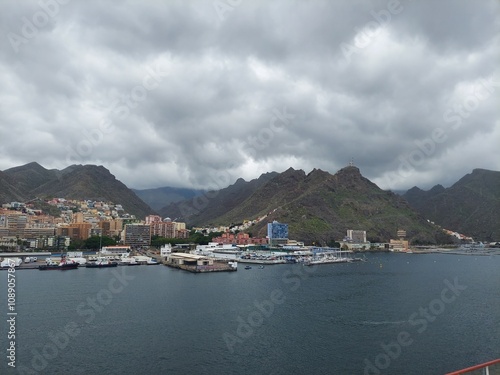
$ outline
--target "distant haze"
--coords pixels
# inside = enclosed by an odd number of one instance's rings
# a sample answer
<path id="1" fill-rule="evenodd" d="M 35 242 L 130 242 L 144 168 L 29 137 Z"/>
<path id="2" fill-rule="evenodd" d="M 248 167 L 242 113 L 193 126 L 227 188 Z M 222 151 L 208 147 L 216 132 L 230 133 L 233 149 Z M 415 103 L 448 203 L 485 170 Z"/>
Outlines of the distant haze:
<path id="1" fill-rule="evenodd" d="M 281 172 L 291 167 L 309 172 L 315 167 L 333 173 L 353 160 L 363 175 L 384 189 L 405 190 L 415 185 L 426 189 L 438 183 L 446 187 L 477 167 L 500 171 L 498 144 L 500 137 L 499 109 L 500 5 L 499 1 L 355 1 L 200 1 L 22 1 L 8 0 L 0 2 L 0 81 L 0 170 L 36 161 L 47 168 L 63 168 L 74 163 L 103 165 L 128 186 L 139 189 L 167 186 L 202 189 L 226 187 L 240 177 L 249 180 L 269 171 Z"/>

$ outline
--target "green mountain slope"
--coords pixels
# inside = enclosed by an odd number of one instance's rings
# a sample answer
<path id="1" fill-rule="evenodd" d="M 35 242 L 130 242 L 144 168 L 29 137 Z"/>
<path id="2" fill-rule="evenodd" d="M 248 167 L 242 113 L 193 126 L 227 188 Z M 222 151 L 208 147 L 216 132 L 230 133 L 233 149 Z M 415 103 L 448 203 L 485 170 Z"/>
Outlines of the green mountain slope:
<path id="1" fill-rule="evenodd" d="M 217 191 L 210 191 L 190 199 L 170 204 L 159 210 L 160 214 L 165 217 L 167 216 L 188 222 L 191 225 L 200 225 L 212 221 L 213 217 L 218 217 L 223 215 L 246 200 L 254 191 L 265 184 L 274 177 L 278 175 L 276 172 L 264 173 L 257 179 L 252 180 L 248 182 L 240 178 L 232 185 Z"/>
<path id="2" fill-rule="evenodd" d="M 136 215 L 138 217 L 142 218 L 155 212 L 124 184 L 115 178 L 107 169 L 102 166 L 88 165 L 71 166 L 68 171 L 63 170 L 60 177 L 45 184 L 31 191 L 37 196 L 58 197 L 63 197 L 67 199 L 87 199 L 106 200 L 122 204 L 126 212 Z"/>
<path id="3" fill-rule="evenodd" d="M 20 166 L 8 169 L 4 171 L 4 172 L 16 181 L 17 185 L 27 192 L 30 192 L 35 189 L 53 180 L 57 179 L 57 172 L 54 170 L 48 170 L 36 162 L 32 162 L 25 165 Z"/>
<path id="4" fill-rule="evenodd" d="M 89 165 L 73 165 L 61 170 L 48 170 L 34 162 L 25 165 L 12 168 L 0 173 L 0 203 L 9 202 L 15 200 L 23 202 L 38 197 L 48 198 L 57 197 L 69 199 L 96 199 L 110 201 L 122 205 L 127 212 L 141 218 L 154 212 L 151 208 L 121 182 L 114 177 L 107 169 L 101 166 Z"/>
<path id="5" fill-rule="evenodd" d="M 387 241 L 391 238 L 395 238 L 398 229 L 405 229 L 410 240 L 416 243 L 425 243 L 448 242 L 448 237 L 444 236 L 410 207 L 404 199 L 393 193 L 382 190 L 361 175 L 357 167 L 346 167 L 334 174 L 315 169 L 307 175 L 301 170 L 290 169 L 276 176 L 261 186 L 255 189 L 249 197 L 221 215 L 210 212 L 203 212 L 204 222 L 198 224 L 211 225 L 238 223 L 246 219 L 252 219 L 268 214 L 267 218 L 254 226 L 250 232 L 256 236 L 266 236 L 266 223 L 275 220 L 289 224 L 290 238 L 325 244 L 344 238 L 347 229 L 355 229 L 366 230 L 368 238 L 372 241 Z"/>
<path id="6" fill-rule="evenodd" d="M 439 188 L 437 193 L 434 188 L 427 192 L 419 189 L 421 193 L 415 195 L 415 190 L 411 189 L 402 196 L 423 216 L 448 229 L 472 236 L 475 240 L 488 241 L 496 241 L 500 239 L 500 172 L 481 169 L 475 169 L 449 188 Z"/>
<path id="7" fill-rule="evenodd" d="M 10 176 L 7 173 L 0 171 L 0 203 L 8 203 L 14 201 L 24 201 L 28 193 Z"/>

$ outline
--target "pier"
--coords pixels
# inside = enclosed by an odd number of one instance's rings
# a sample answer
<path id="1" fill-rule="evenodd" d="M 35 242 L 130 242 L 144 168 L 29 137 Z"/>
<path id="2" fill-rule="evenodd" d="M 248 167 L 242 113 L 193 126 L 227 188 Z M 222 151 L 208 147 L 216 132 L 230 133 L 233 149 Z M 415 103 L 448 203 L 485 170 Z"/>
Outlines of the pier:
<path id="1" fill-rule="evenodd" d="M 222 272 L 232 272 L 237 271 L 237 267 L 231 267 L 228 263 L 220 262 L 215 262 L 211 265 L 204 266 L 192 265 L 181 265 L 164 262 L 163 264 L 166 266 L 194 273 Z"/>
<path id="2" fill-rule="evenodd" d="M 186 253 L 173 253 L 167 257 L 163 264 L 170 267 L 180 269 L 191 272 L 196 273 L 219 272 L 230 272 L 237 271 L 237 262 L 233 261 L 217 261 L 211 258 L 205 256 Z"/>

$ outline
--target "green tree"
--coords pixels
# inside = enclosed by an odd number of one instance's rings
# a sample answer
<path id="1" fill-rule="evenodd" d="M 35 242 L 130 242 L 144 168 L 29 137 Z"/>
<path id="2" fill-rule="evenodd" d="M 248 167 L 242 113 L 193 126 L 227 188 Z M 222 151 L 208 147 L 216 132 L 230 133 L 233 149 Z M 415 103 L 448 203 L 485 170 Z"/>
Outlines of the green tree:
<path id="1" fill-rule="evenodd" d="M 107 236 L 102 236 L 102 244 L 101 241 L 101 237 L 99 236 L 91 236 L 86 240 L 84 241 L 83 246 L 84 248 L 91 249 L 96 249 L 96 250 L 100 249 L 101 245 L 104 246 L 111 246 L 116 245 L 116 241 L 112 238 Z"/>
<path id="2" fill-rule="evenodd" d="M 68 245 L 68 250 L 72 251 L 77 250 L 83 248 L 85 244 L 84 240 L 78 239 L 72 239 L 69 246 Z"/>

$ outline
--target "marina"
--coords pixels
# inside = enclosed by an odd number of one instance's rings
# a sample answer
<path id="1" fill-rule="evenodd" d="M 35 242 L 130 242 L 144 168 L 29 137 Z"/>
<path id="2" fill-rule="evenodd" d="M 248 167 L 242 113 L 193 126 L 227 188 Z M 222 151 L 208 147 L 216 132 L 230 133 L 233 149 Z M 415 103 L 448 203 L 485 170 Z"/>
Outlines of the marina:
<path id="1" fill-rule="evenodd" d="M 366 254 L 387 253 L 380 251 L 367 251 L 363 252 L 324 247 L 295 247 L 288 249 L 280 248 L 261 250 L 250 250 L 230 245 L 221 245 L 217 243 L 209 243 L 189 252 L 179 252 L 173 251 L 171 246 L 162 247 L 159 251 L 137 252 L 133 255 L 129 252 L 121 253 L 105 252 L 68 252 L 64 261 L 65 267 L 57 268 L 61 261 L 61 254 L 45 252 L 41 253 L 4 253 L 0 265 L 0 270 L 7 270 L 10 262 L 14 262 L 16 270 L 55 270 L 85 268 L 103 268 L 123 266 L 160 265 L 195 273 L 230 272 L 237 271 L 239 263 L 249 265 L 279 265 L 299 263 L 305 266 L 309 266 L 358 262 L 366 260 Z M 500 255 L 500 248 L 474 247 L 466 246 L 454 248 L 423 247 L 395 253 L 414 255 L 435 254 L 442 254 L 472 256 L 483 256 Z"/>

